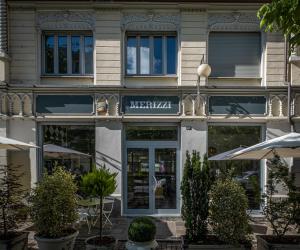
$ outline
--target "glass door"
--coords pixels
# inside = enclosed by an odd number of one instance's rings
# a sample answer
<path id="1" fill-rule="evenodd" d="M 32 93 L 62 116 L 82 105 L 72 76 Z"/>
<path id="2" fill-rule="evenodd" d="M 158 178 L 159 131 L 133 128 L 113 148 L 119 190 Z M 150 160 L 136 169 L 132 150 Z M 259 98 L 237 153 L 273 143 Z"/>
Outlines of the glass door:
<path id="1" fill-rule="evenodd" d="M 148 147 L 139 148 L 137 147 L 127 148 L 126 154 L 127 162 L 125 183 L 126 191 L 124 202 L 125 202 L 125 213 L 132 214 L 175 214 L 179 212 L 178 192 L 179 192 L 177 167 L 178 159 L 177 148 L 165 147 L 158 148 L 156 145 L 148 145 Z"/>

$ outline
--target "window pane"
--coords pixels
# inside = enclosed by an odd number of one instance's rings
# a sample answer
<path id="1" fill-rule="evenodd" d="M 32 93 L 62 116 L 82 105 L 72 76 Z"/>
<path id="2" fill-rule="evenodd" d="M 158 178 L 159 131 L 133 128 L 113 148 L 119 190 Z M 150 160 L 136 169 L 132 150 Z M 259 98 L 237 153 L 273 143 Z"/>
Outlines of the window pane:
<path id="1" fill-rule="evenodd" d="M 76 180 L 80 181 L 83 174 L 89 172 L 91 167 L 94 163 L 95 155 L 95 127 L 92 125 L 45 125 L 43 128 L 43 156 L 44 166 L 50 174 L 56 165 L 61 166 L 75 175 Z"/>
<path id="2" fill-rule="evenodd" d="M 66 73 L 67 73 L 67 36 L 58 36 L 58 51 L 59 69 L 59 73 L 63 74 Z"/>
<path id="3" fill-rule="evenodd" d="M 176 74 L 177 56 L 177 48 L 176 37 L 174 36 L 168 36 L 167 39 L 167 74 Z"/>
<path id="4" fill-rule="evenodd" d="M 71 41 L 72 59 L 72 74 L 79 74 L 80 72 L 80 36 L 73 36 L 71 37 Z"/>
<path id="5" fill-rule="evenodd" d="M 126 139 L 132 141 L 139 141 L 150 140 L 163 141 L 161 140 L 170 141 L 177 141 L 177 137 L 178 131 L 176 126 L 164 126 L 158 127 L 138 126 L 128 126 L 126 130 Z"/>
<path id="6" fill-rule="evenodd" d="M 91 36 L 85 36 L 84 39 L 84 44 L 85 62 L 85 74 L 92 74 L 93 72 L 93 37 Z"/>
<path id="7" fill-rule="evenodd" d="M 163 56 L 162 45 L 162 38 L 161 36 L 159 37 L 154 37 L 154 50 L 153 67 L 153 73 L 156 74 L 162 74 L 163 72 L 163 65 L 162 60 Z"/>
<path id="8" fill-rule="evenodd" d="M 52 35 L 50 36 L 45 36 L 45 73 L 54 73 L 54 36 Z"/>
<path id="9" fill-rule="evenodd" d="M 141 37 L 140 40 L 140 73 L 143 74 L 150 74 L 150 48 L 149 37 Z"/>
<path id="10" fill-rule="evenodd" d="M 208 153 L 209 157 L 241 146 L 250 146 L 260 142 L 261 140 L 261 126 L 208 126 Z M 234 179 L 240 183 L 245 189 L 248 198 L 249 208 L 252 209 L 259 209 L 259 205 L 261 185 L 261 181 L 260 160 L 235 160 L 233 161 L 211 161 L 211 166 L 215 169 L 217 173 L 221 174 L 226 171 L 230 171 Z"/>
<path id="11" fill-rule="evenodd" d="M 137 74 L 137 58 L 136 60 L 137 54 L 137 41 L 136 37 L 128 37 L 127 40 L 127 74 Z"/>

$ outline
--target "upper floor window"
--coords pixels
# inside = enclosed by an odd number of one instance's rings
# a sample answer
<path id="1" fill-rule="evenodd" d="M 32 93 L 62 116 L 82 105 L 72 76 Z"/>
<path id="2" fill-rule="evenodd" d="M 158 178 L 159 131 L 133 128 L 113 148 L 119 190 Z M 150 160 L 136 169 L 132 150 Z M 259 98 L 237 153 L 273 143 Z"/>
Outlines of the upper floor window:
<path id="1" fill-rule="evenodd" d="M 49 32 L 43 34 L 43 73 L 53 75 L 86 75 L 93 74 L 93 36 L 89 33 L 81 34 L 83 33 L 47 33 Z"/>
<path id="2" fill-rule="evenodd" d="M 208 60 L 212 70 L 211 76 L 216 77 L 260 77 L 261 51 L 261 34 L 258 32 L 211 32 L 209 36 L 209 43 Z"/>
<path id="3" fill-rule="evenodd" d="M 132 35 L 128 34 L 127 38 L 126 63 L 126 75 L 175 75 L 177 70 L 177 39 L 175 35 Z"/>

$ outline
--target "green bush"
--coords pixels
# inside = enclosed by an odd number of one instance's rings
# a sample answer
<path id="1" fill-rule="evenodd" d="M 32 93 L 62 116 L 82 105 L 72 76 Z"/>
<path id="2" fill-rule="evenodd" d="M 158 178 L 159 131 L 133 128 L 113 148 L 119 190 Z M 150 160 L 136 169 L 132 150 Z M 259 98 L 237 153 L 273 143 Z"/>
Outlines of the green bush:
<path id="1" fill-rule="evenodd" d="M 229 244 L 238 245 L 239 243 L 247 241 L 248 236 L 251 231 L 248 222 L 247 207 L 248 209 L 248 200 L 244 189 L 238 183 L 231 179 L 219 179 L 213 186 L 211 192 L 211 202 L 210 206 L 211 212 L 211 225 L 213 231 L 220 240 L 225 242 Z"/>
<path id="2" fill-rule="evenodd" d="M 198 152 L 194 151 L 193 150 L 192 157 L 187 151 L 186 156 L 186 160 L 185 164 L 183 177 L 181 185 L 182 197 L 182 217 L 185 222 L 186 232 L 186 236 L 187 240 L 196 242 L 205 238 L 207 234 L 207 230 L 209 210 L 209 192 L 213 181 L 213 177 L 211 173 L 209 163 L 206 156 L 204 158 L 202 163 Z"/>
<path id="3" fill-rule="evenodd" d="M 156 229 L 156 227 L 154 223 L 151 218 L 147 217 L 138 217 L 133 220 L 130 225 L 128 231 L 128 236 L 129 240 L 136 242 L 144 242 L 151 241 L 155 239 Z"/>
<path id="4" fill-rule="evenodd" d="M 42 180 L 37 185 L 35 189 L 33 190 L 31 215 L 37 231 L 38 236 L 50 238 L 58 238 L 70 234 L 70 230 L 77 219 L 77 209 L 76 194 L 77 188 L 74 182 L 72 175 L 64 170 L 60 167 L 57 167 L 54 171 L 52 175 L 45 174 Z"/>

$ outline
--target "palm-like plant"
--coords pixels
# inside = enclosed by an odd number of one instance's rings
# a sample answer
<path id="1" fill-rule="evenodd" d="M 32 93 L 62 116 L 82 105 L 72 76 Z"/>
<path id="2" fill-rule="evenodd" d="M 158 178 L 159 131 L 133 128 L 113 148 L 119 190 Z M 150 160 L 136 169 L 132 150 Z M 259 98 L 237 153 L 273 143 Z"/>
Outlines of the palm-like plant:
<path id="1" fill-rule="evenodd" d="M 83 191 L 88 195 L 91 197 L 98 197 L 99 199 L 100 211 L 100 226 L 99 230 L 100 234 L 100 241 L 102 240 L 102 236 L 103 214 L 103 202 L 105 197 L 110 195 L 115 191 L 117 186 L 116 181 L 116 179 L 117 173 L 110 173 L 110 171 L 103 166 L 102 165 L 100 169 L 93 168 L 92 172 L 91 172 L 87 174 L 82 177 L 82 183 Z"/>

